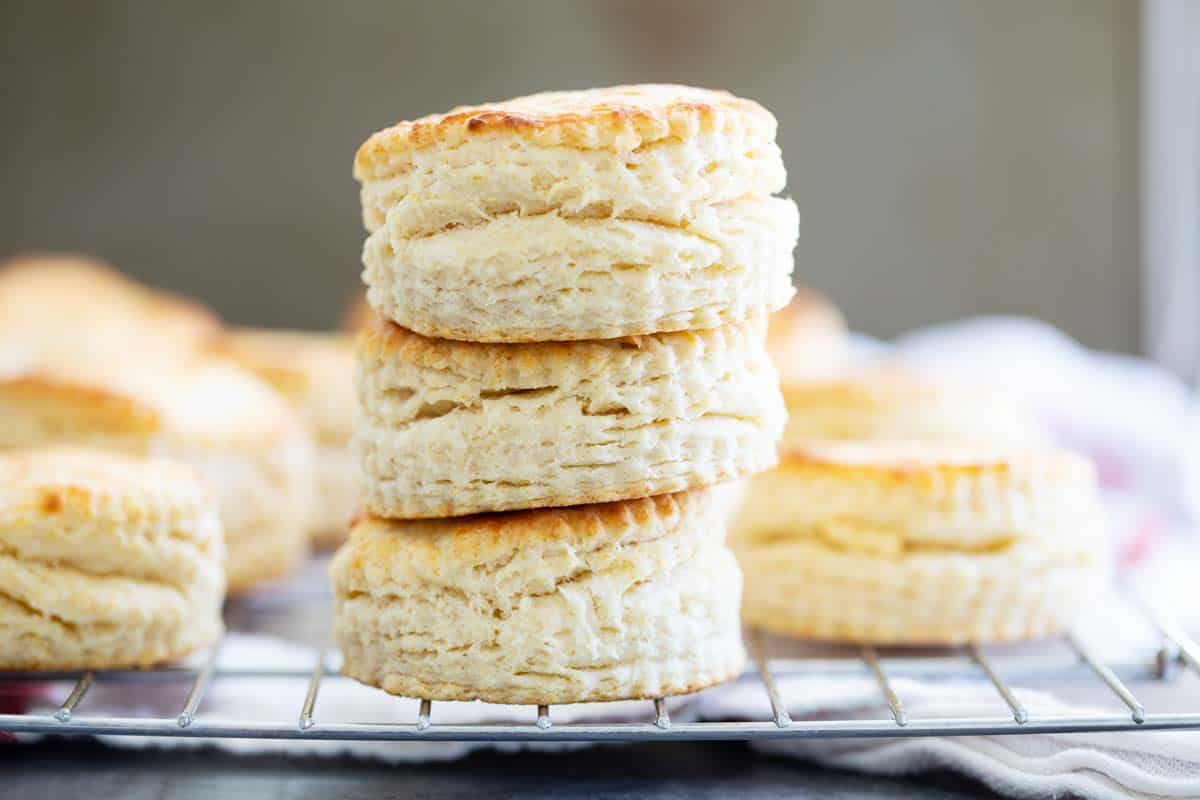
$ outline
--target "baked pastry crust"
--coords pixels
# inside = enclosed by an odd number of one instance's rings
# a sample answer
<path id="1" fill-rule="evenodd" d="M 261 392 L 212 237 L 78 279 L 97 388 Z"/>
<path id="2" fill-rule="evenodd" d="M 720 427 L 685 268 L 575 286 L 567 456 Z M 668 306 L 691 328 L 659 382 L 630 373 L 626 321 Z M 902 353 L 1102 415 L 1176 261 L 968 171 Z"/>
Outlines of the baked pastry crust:
<path id="1" fill-rule="evenodd" d="M 456 227 L 484 224 L 508 213 L 529 217 L 551 212 L 569 218 L 617 218 L 683 226 L 714 205 L 773 194 L 782 190 L 787 179 L 770 114 L 756 104 L 718 92 L 674 86 L 636 86 L 536 95 L 399 124 L 372 136 L 359 151 L 354 174 L 361 183 L 364 223 L 369 232 L 386 226 L 395 238 L 422 236 Z"/>
<path id="2" fill-rule="evenodd" d="M 355 443 L 364 478 L 363 506 L 368 513 L 395 518 L 445 517 L 492 511 L 601 502 L 666 493 L 735 479 L 772 466 L 784 415 L 776 375 L 763 348 L 764 326 L 762 319 L 710 331 L 674 333 L 600 341 L 517 344 L 473 344 L 427 338 L 383 322 L 359 337 L 358 385 L 361 415 Z"/>
<path id="3" fill-rule="evenodd" d="M 168 462 L 158 463 L 91 451 L 52 449 L 0 453 L 0 666 L 10 669 L 99 669 L 149 666 L 186 655 L 215 641 L 222 629 L 221 608 L 224 595 L 223 542 L 215 502 L 196 474 L 184 466 Z"/>
<path id="4" fill-rule="evenodd" d="M 761 105 L 726 92 L 675 85 L 644 84 L 573 91 L 546 92 L 478 106 L 460 106 L 450 111 L 400 123 L 375 133 L 357 151 L 354 168 L 356 179 L 383 177 L 404 168 L 406 154 L 433 146 L 452 148 L 474 138 L 488 136 L 519 137 L 539 146 L 592 150 L 630 150 L 666 140 L 687 140 L 703 129 L 743 133 L 753 131 L 773 138 L 777 122 Z"/>
<path id="5" fill-rule="evenodd" d="M 744 663 L 737 612 L 741 576 L 723 541 L 726 521 L 716 495 L 708 489 L 610 504 L 407 522 L 374 518 L 361 519 L 331 565 L 336 604 L 335 631 L 344 656 L 343 673 L 394 694 L 438 700 L 480 700 L 505 703 L 561 703 L 655 697 L 688 692 L 737 676 Z"/>

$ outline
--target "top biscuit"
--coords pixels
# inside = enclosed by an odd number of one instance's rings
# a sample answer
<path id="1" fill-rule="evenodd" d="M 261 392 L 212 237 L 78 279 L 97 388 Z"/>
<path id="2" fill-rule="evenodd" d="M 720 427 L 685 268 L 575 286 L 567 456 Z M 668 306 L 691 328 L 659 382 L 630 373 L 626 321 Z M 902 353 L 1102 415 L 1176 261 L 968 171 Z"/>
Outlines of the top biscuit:
<path id="1" fill-rule="evenodd" d="M 374 134 L 359 148 L 353 170 L 362 187 L 364 221 L 369 232 L 387 225 L 394 236 L 418 236 L 457 226 L 479 224 L 506 212 L 530 215 L 555 212 L 564 216 L 591 218 L 614 217 L 679 225 L 692 218 L 705 206 L 779 192 L 787 178 L 775 140 L 776 120 L 759 104 L 722 92 L 680 86 L 646 85 L 546 93 L 451 111 L 401 123 Z"/>
<path id="2" fill-rule="evenodd" d="M 773 139 L 777 120 L 761 105 L 726 92 L 675 85 L 644 84 L 573 91 L 546 92 L 493 103 L 457 107 L 451 111 L 402 122 L 373 134 L 360 148 L 355 159 L 355 177 L 361 180 L 384 177 L 399 171 L 412 151 L 434 146 L 452 148 L 478 136 L 493 135 L 519 138 L 542 147 L 565 147 L 584 150 L 631 150 L 667 139 L 686 140 L 703 131 L 720 131 L 745 135 L 753 132 Z"/>

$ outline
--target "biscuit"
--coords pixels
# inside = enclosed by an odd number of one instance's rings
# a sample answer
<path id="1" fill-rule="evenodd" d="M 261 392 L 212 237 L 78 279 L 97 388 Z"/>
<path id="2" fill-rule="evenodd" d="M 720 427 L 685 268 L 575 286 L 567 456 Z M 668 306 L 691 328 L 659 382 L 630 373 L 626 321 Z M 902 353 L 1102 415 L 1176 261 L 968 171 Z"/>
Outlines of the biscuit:
<path id="1" fill-rule="evenodd" d="M 739 478 L 772 466 L 784 416 L 777 376 L 764 349 L 765 321 L 757 319 L 709 331 L 674 333 L 585 342 L 525 344 L 478 344 L 429 339 L 384 322 L 359 336 L 357 376 L 361 419 L 353 442 L 364 476 L 363 508 L 373 515 L 400 518 L 446 517 L 490 511 L 603 502 L 671 492 Z"/>
<path id="2" fill-rule="evenodd" d="M 222 533 L 214 501 L 197 476 L 185 466 L 168 462 L 155 463 L 92 451 L 51 449 L 0 453 L 0 667 L 7 669 L 43 669 L 62 670 L 146 667 L 183 656 L 213 643 L 222 632 L 221 609 L 224 593 Z"/>
<path id="3" fill-rule="evenodd" d="M 261 380 L 211 353 L 221 330 L 218 318 L 202 306 L 138 284 L 103 264 L 72 256 L 30 256 L 0 269 L 0 449 L 78 444 L 149 456 L 166 456 L 189 462 L 212 487 L 218 499 L 227 544 L 229 589 L 236 592 L 264 578 L 281 576 L 299 563 L 308 550 L 304 520 L 313 489 L 312 446 L 299 420 L 279 395 Z"/>
<path id="4" fill-rule="evenodd" d="M 68 357 L 83 361 L 128 357 L 131 349 L 143 360 L 155 357 L 173 359 L 206 346 L 220 332 L 220 319 L 204 306 L 166 292 L 150 289 L 124 276 L 109 265 L 85 257 L 62 254 L 20 256 L 0 265 L 0 343 L 19 343 L 24 358 L 45 360 Z"/>
<path id="5" fill-rule="evenodd" d="M 1014 641 L 1048 636 L 1066 630 L 1103 587 L 1108 573 L 1108 541 L 1092 466 L 1080 457 L 1057 451 L 1006 451 L 984 446 L 883 443 L 837 443 L 785 451 L 778 469 L 749 481 L 748 496 L 731 530 L 730 542 L 748 579 L 742 614 L 746 623 L 780 634 L 839 641 L 916 645 Z"/>
<path id="6" fill-rule="evenodd" d="M 384 227 L 367 240 L 363 257 L 370 302 L 384 316 L 413 331 L 433 337 L 488 342 L 556 341 L 606 338 L 689 329 L 712 328 L 768 313 L 786 305 L 792 294 L 791 276 L 799 215 L 792 200 L 764 197 L 710 207 L 683 228 L 627 219 L 573 219 L 550 213 L 529 217 L 508 214 L 482 226 L 462 227 L 415 238 L 396 237 Z"/>
<path id="7" fill-rule="evenodd" d="M 356 467 L 349 451 L 356 405 L 353 383 L 354 360 L 352 336 L 345 334 L 239 329 L 230 332 L 224 339 L 222 350 L 243 366 L 267 381 L 289 401 L 305 422 L 316 444 L 316 490 L 311 526 L 314 543 L 323 546 L 335 545 L 344 540 L 357 505 Z"/>
<path id="8" fill-rule="evenodd" d="M 372 135 L 357 152 L 353 173 L 360 182 L 365 227 L 372 232 L 387 223 L 394 237 L 414 237 L 484 223 L 511 212 L 532 216 L 550 213 L 573 218 L 620 218 L 680 226 L 699 216 L 709 206 L 782 191 L 787 177 L 775 138 L 776 120 L 759 104 L 722 92 L 670 85 L 644 85 L 539 94 L 496 103 L 467 107 L 398 124 Z"/>
<path id="9" fill-rule="evenodd" d="M 1034 419 L 1000 396 L 964 385 L 924 378 L 891 363 L 844 370 L 831 376 L 785 381 L 782 388 L 789 419 L 783 437 L 783 446 L 802 446 L 809 442 L 826 440 L 963 441 L 1034 444 L 1042 438 Z"/>
<path id="10" fill-rule="evenodd" d="M 186 361 L 173 366 L 151 361 L 22 364 L 7 370 L 0 351 L 0 449 L 42 447 L 59 444 L 73 444 L 149 457 L 165 457 L 189 463 L 209 485 L 217 498 L 226 539 L 229 591 L 240 591 L 261 580 L 282 576 L 299 564 L 307 552 L 307 526 L 312 490 L 312 448 L 305 430 L 288 405 L 271 388 L 237 366 L 214 359 Z"/>
<path id="11" fill-rule="evenodd" d="M 364 518 L 330 565 L 335 597 L 335 634 L 344 658 L 342 673 L 390 693 L 433 700 L 478 700 L 501 703 L 549 704 L 658 697 L 695 691 L 737 676 L 745 664 L 737 613 L 742 576 L 723 541 L 726 521 L 710 489 L 601 505 L 492 514 L 445 520 L 403 521 Z"/>
<path id="12" fill-rule="evenodd" d="M 810 381 L 829 378 L 845 369 L 849 358 L 847 333 L 844 319 L 835 305 L 825 296 L 814 290 L 801 287 L 788 306 L 771 315 L 768 326 L 767 350 L 780 375 L 781 383 L 785 386 L 795 383 L 804 384 Z"/>

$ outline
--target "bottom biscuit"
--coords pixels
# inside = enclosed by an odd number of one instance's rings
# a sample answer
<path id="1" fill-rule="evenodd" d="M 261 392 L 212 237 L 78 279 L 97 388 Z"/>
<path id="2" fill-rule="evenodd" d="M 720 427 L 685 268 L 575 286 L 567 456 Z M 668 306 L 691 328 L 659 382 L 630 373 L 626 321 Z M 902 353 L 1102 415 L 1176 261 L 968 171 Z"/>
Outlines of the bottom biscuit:
<path id="1" fill-rule="evenodd" d="M 738 613 L 742 579 L 733 555 L 723 544 L 726 512 L 717 493 L 701 490 L 619 503 L 407 523 L 370 518 L 360 521 L 331 566 L 336 602 L 336 635 L 344 657 L 343 673 L 391 693 L 434 700 L 480 700 L 499 703 L 546 704 L 648 698 L 691 692 L 738 676 L 744 664 Z"/>

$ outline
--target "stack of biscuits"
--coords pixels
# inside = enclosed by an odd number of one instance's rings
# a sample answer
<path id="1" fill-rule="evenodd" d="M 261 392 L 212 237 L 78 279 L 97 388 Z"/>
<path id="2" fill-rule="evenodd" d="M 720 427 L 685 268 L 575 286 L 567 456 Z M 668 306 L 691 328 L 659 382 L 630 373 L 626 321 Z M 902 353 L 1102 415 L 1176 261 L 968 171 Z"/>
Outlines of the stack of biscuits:
<path id="1" fill-rule="evenodd" d="M 400 123 L 370 137 L 355 158 L 367 231 L 364 275 L 376 320 L 358 337 L 355 451 L 361 468 L 362 515 L 331 566 L 336 602 L 336 631 L 347 675 L 395 694 L 435 699 L 543 704 L 661 696 L 696 690 L 733 677 L 744 667 L 739 622 L 741 574 L 724 541 L 729 499 L 719 485 L 771 467 L 785 419 L 778 378 L 765 349 L 767 315 L 787 304 L 798 220 L 794 203 L 774 196 L 786 182 L 772 115 L 757 104 L 724 93 L 674 86 L 636 86 L 536 95 Z"/>

